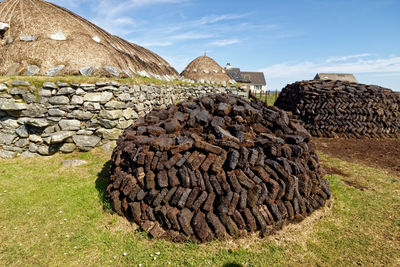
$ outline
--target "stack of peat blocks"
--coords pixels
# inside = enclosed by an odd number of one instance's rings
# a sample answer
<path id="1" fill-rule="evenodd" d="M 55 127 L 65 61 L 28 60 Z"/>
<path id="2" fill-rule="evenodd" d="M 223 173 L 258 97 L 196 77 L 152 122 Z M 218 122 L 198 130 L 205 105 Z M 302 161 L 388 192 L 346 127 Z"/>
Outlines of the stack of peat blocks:
<path id="1" fill-rule="evenodd" d="M 137 224 L 154 238 L 166 238 L 177 242 L 189 240 L 197 242 L 240 237 L 252 232 L 260 232 L 262 236 L 270 234 L 280 229 L 286 224 L 301 221 L 315 210 L 323 207 L 331 195 L 329 182 L 323 178 L 324 172 L 320 166 L 311 137 L 300 121 L 295 120 L 286 112 L 274 107 L 267 107 L 257 100 L 249 101 L 241 97 L 230 95 L 211 95 L 196 99 L 190 99 L 177 105 L 171 105 L 166 109 L 155 109 L 126 130 L 118 140 L 118 144 L 113 153 L 107 194 L 111 200 L 113 210 Z"/>

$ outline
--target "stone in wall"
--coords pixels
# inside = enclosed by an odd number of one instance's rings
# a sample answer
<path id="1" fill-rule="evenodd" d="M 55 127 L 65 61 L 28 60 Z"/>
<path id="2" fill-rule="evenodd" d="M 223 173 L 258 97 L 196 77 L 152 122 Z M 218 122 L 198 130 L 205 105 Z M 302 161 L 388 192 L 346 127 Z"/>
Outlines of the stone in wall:
<path id="1" fill-rule="evenodd" d="M 76 151 L 88 151 L 96 147 L 110 151 L 116 146 L 116 142 L 123 130 L 127 128 L 139 118 L 155 108 L 164 108 L 171 104 L 192 97 L 223 92 L 233 94 L 246 95 L 246 91 L 236 87 L 232 87 L 209 85 L 205 86 L 169 84 L 159 85 L 122 85 L 114 81 L 91 84 L 71 84 L 63 82 L 45 82 L 39 89 L 26 81 L 14 81 L 10 83 L 0 83 L 0 158 L 47 156 L 56 153 L 70 153 Z"/>
<path id="2" fill-rule="evenodd" d="M 66 66 L 62 65 L 58 65 L 58 66 L 53 67 L 47 70 L 45 73 L 46 76 L 55 76 L 61 72 L 64 68 Z"/>

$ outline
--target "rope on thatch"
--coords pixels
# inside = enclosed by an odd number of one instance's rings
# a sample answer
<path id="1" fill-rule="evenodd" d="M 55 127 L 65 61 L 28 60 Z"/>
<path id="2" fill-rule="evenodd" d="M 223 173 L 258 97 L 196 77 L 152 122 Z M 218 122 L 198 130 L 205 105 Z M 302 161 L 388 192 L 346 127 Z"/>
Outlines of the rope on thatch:
<path id="1" fill-rule="evenodd" d="M 87 30 L 87 31 L 89 35 L 91 30 L 92 30 L 102 37 L 103 37 L 102 41 L 111 46 L 115 49 L 117 50 L 115 46 L 110 40 L 112 40 L 122 46 L 128 50 L 133 48 L 129 45 L 125 45 L 126 41 L 116 36 L 114 36 L 103 30 L 95 25 L 89 21 L 86 20 L 80 16 L 68 10 L 63 7 L 47 2 L 43 2 L 53 8 L 55 8 L 54 7 L 59 9 L 66 14 L 70 16 L 76 21 L 83 27 Z M 160 58 L 155 57 L 156 60 L 162 59 L 159 57 Z M 169 64 L 168 63 L 163 60 L 165 64 Z"/>
<path id="2" fill-rule="evenodd" d="M 83 18 L 76 14 L 71 12 L 68 10 L 60 6 L 55 5 L 51 3 L 47 2 L 44 1 L 44 3 L 53 8 L 55 7 L 61 9 L 59 10 L 66 14 L 72 16 L 73 19 L 77 21 L 80 25 L 88 31 L 88 35 L 90 32 L 90 27 L 84 24 L 82 20 L 84 20 Z M 96 27 L 92 27 L 92 29 L 97 31 Z"/>
<path id="3" fill-rule="evenodd" d="M 10 5 L 10 2 L 12 6 L 15 5 L 16 1 L 12 2 L 11 1 L 7 1 L 6 3 L 5 1 L 4 7 L 1 9 L 0 14 L 2 14 L 4 10 L 5 10 L 8 5 Z"/>
<path id="4" fill-rule="evenodd" d="M 12 15 L 16 8 L 18 4 L 18 1 L 9 1 L 7 2 L 6 2 L 5 6 L 0 13 L 1 14 L 6 7 L 11 3 L 11 5 L 9 9 L 8 9 L 6 14 L 5 15 L 5 21 L 8 22 L 9 25 L 11 25 L 11 21 Z M 11 36 L 11 32 L 10 29 L 9 29 L 4 36 L 4 38 L 9 37 Z M 7 17 L 9 13 L 10 15 L 10 17 L 7 21 Z"/>
<path id="5" fill-rule="evenodd" d="M 37 5 L 33 2 L 35 1 L 29 0 L 34 6 L 41 14 L 44 19 L 46 20 L 49 25 L 50 28 L 54 31 L 55 31 L 55 28 L 50 22 L 47 18 L 47 16 L 45 16 L 41 9 L 37 7 Z"/>
<path id="6" fill-rule="evenodd" d="M 23 7 L 23 3 L 22 2 L 24 1 L 19 0 L 21 12 L 22 16 L 21 16 L 23 24 L 23 27 L 24 31 L 26 27 L 25 23 L 25 19 Z"/>
<path id="7" fill-rule="evenodd" d="M 2 8 L 0 10 L 0 14 L 3 13 L 4 9 L 8 6 L 9 2 L 6 2 Z"/>
<path id="8" fill-rule="evenodd" d="M 18 2 L 19 1 L 13 1 L 15 2 L 9 1 L 13 3 L 12 4 L 11 6 L 8 10 L 5 16 L 6 20 L 7 18 L 7 16 L 10 15 L 10 17 L 8 21 L 9 23 L 10 24 L 12 16 L 13 12 L 14 13 L 16 6 L 17 8 Z M 7 3 L 9 3 L 8 1 Z"/>

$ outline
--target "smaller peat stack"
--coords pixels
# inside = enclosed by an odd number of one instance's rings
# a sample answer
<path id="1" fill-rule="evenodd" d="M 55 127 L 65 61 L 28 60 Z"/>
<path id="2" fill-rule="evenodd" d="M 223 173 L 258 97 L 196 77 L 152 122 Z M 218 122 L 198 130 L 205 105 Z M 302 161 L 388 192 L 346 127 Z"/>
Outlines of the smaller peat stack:
<path id="1" fill-rule="evenodd" d="M 189 240 L 197 242 L 206 242 L 215 238 L 220 239 L 243 236 L 250 232 L 260 231 L 263 236 L 280 229 L 287 223 L 300 221 L 317 209 L 325 205 L 331 194 L 329 183 L 323 176 L 323 170 L 320 166 L 311 137 L 299 121 L 295 120 L 287 113 L 275 107 L 267 107 L 261 102 L 255 100 L 251 102 L 244 98 L 230 95 L 211 95 L 196 99 L 190 99 L 162 110 L 156 109 L 140 119 L 123 133 L 113 153 L 107 194 L 110 199 L 114 211 L 134 222 L 153 237 L 164 238 L 178 242 Z"/>
<path id="2" fill-rule="evenodd" d="M 391 90 L 373 85 L 367 85 L 342 81 L 320 80 L 315 80 L 311 81 L 303 81 L 288 85 L 283 89 L 279 97 L 275 103 L 275 106 L 291 112 L 298 118 L 305 122 L 305 127 L 313 136 L 322 137 L 334 137 L 357 138 L 368 137 L 372 138 L 385 137 L 397 137 L 400 133 L 400 96 Z"/>

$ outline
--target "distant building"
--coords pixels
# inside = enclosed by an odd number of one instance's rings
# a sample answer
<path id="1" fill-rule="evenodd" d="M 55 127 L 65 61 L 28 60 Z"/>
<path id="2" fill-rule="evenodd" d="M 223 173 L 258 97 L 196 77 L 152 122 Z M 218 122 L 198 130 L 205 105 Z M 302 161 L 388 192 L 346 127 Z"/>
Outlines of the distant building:
<path id="1" fill-rule="evenodd" d="M 241 72 L 242 79 L 248 81 L 250 81 L 250 88 L 251 90 L 260 91 L 266 91 L 266 84 L 265 77 L 263 72 Z"/>
<path id="2" fill-rule="evenodd" d="M 228 62 L 225 68 L 226 72 L 231 78 L 237 82 L 243 83 L 243 84 L 247 85 L 248 89 L 254 91 L 260 92 L 262 91 L 266 91 L 266 82 L 265 77 L 263 72 L 243 72 L 238 68 L 233 68 Z"/>
<path id="3" fill-rule="evenodd" d="M 329 73 L 319 73 L 315 76 L 314 80 L 331 80 L 335 81 L 337 80 L 342 81 L 346 81 L 350 82 L 359 83 L 353 74 L 347 74 Z"/>

